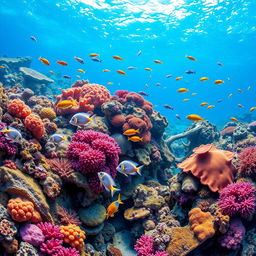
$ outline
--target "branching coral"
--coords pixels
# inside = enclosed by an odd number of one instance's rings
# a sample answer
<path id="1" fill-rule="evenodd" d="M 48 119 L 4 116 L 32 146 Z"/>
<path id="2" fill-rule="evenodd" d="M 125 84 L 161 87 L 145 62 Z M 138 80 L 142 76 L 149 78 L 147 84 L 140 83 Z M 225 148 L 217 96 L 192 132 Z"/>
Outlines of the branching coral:
<path id="1" fill-rule="evenodd" d="M 63 178 L 67 178 L 71 175 L 70 174 L 74 172 L 74 169 L 73 171 L 71 163 L 68 159 L 64 158 L 54 158 L 52 159 L 47 159 L 47 162 L 53 171 L 61 177 Z"/>

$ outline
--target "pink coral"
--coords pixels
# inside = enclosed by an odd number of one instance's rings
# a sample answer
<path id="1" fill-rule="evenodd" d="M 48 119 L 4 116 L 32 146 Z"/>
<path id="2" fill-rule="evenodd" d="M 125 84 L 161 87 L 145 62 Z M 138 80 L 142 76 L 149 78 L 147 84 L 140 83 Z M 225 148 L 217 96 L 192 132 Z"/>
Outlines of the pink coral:
<path id="1" fill-rule="evenodd" d="M 58 250 L 59 251 L 55 253 L 51 256 L 72 256 L 70 255 L 75 256 L 80 256 L 80 255 L 79 251 L 74 248 L 66 248 L 62 247 Z"/>
<path id="2" fill-rule="evenodd" d="M 64 236 L 62 235 L 60 231 L 60 227 L 57 226 L 51 223 L 46 222 L 42 222 L 37 224 L 37 227 L 39 227 L 43 233 L 46 239 L 52 239 L 50 238 L 59 239 L 63 239 Z"/>
<path id="3" fill-rule="evenodd" d="M 256 190 L 252 184 L 247 182 L 240 182 L 232 184 L 229 185 L 220 192 L 219 205 L 222 213 L 226 215 L 233 216 L 240 216 L 244 218 L 249 218 L 253 214 L 255 210 L 256 202 L 255 194 Z"/>
<path id="4" fill-rule="evenodd" d="M 52 238 L 52 239 L 45 241 L 47 242 L 42 243 L 40 247 L 40 251 L 47 254 L 52 255 L 56 254 L 57 252 L 63 248 L 62 245 L 63 241 L 61 240 Z"/>
<path id="5" fill-rule="evenodd" d="M 38 246 L 44 242 L 45 238 L 45 237 L 42 232 L 40 228 L 33 224 L 26 224 L 22 226 L 20 230 L 20 235 L 23 241 L 25 241 L 35 246 Z"/>
<path id="6" fill-rule="evenodd" d="M 52 159 L 48 159 L 46 160 L 47 162 L 50 166 L 53 171 L 57 173 L 60 177 L 65 178 L 69 177 L 71 173 L 75 172 L 74 171 L 72 168 L 71 164 L 69 160 L 65 158 L 54 158 Z"/>
<path id="7" fill-rule="evenodd" d="M 256 173 L 256 146 L 252 146 L 244 149 L 243 149 L 239 155 L 239 173 L 244 176 L 255 177 Z"/>
<path id="8" fill-rule="evenodd" d="M 118 164 L 119 159 L 119 155 L 121 151 L 118 145 L 113 138 L 105 134 L 89 130 L 87 131 L 79 131 L 73 135 L 72 140 L 68 148 L 67 153 L 67 157 L 71 162 L 73 169 L 87 175 L 90 183 L 90 179 L 93 183 L 96 181 L 96 186 L 91 186 L 96 193 L 100 191 L 98 178 L 97 173 L 101 171 L 105 171 L 111 174 L 113 178 L 116 176 L 116 167 Z"/>
<path id="9" fill-rule="evenodd" d="M 25 122 L 24 122 L 27 129 L 30 130 L 35 138 L 39 139 L 43 137 L 45 131 L 44 124 L 42 120 L 39 116 L 34 114 L 30 114 L 25 118 Z"/>

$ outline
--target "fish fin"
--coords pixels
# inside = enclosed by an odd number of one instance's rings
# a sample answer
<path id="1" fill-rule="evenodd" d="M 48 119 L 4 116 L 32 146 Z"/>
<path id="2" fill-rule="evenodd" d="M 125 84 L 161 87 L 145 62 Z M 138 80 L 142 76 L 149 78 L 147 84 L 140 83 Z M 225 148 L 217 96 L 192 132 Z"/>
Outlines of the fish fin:
<path id="1" fill-rule="evenodd" d="M 131 160 L 129 160 L 130 164 L 131 162 L 136 168 L 139 164 Z"/>
<path id="2" fill-rule="evenodd" d="M 110 188 L 112 198 L 113 197 L 115 192 L 116 192 L 121 190 L 112 186 Z"/>
<path id="3" fill-rule="evenodd" d="M 136 173 L 138 173 L 141 177 L 141 171 L 144 166 L 144 165 L 141 166 L 136 168 Z"/>
<path id="4" fill-rule="evenodd" d="M 67 140 L 67 137 L 65 136 L 63 136 L 62 140 L 65 141 Z"/>
<path id="5" fill-rule="evenodd" d="M 72 101 L 73 106 L 77 105 L 77 101 L 75 100 Z"/>
<path id="6" fill-rule="evenodd" d="M 129 173 L 129 175 L 133 175 L 132 176 L 137 174 L 137 172 L 132 172 L 134 173 Z"/>
<path id="7" fill-rule="evenodd" d="M 120 194 L 119 193 L 118 198 L 117 200 L 119 204 L 124 204 L 121 200 Z"/>

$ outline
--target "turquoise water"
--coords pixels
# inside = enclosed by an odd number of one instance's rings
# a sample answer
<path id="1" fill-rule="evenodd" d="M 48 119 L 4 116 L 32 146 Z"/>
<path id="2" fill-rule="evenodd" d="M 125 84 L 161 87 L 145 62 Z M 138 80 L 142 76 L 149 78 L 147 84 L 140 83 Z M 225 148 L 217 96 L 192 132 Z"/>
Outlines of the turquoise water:
<path id="1" fill-rule="evenodd" d="M 181 124 L 185 126 L 191 123 L 184 117 L 190 114 L 198 114 L 216 124 L 222 125 L 234 116 L 239 120 L 245 114 L 250 113 L 249 109 L 255 105 L 255 97 L 256 89 L 255 78 L 256 2 L 250 0 L 238 1 L 216 1 L 212 0 L 200 1 L 193 1 L 175 0 L 171 1 L 147 0 L 142 1 L 114 0 L 49 1 L 43 0 L 38 1 L 2 0 L 0 12 L 1 36 L 0 55 L 6 55 L 12 57 L 29 55 L 33 57 L 32 68 L 49 74 L 49 70 L 59 71 L 64 75 L 68 75 L 72 77 L 70 84 L 77 79 L 75 75 L 80 75 L 82 79 L 88 79 L 92 82 L 106 85 L 112 93 L 116 90 L 121 89 L 132 91 L 144 91 L 149 94 L 148 100 L 152 102 L 161 113 L 166 116 L 172 124 Z M 87 56 L 91 53 L 98 53 L 103 61 L 99 63 L 94 62 Z M 44 65 L 37 59 L 41 56 L 48 59 L 51 63 L 49 67 Z M 198 105 L 202 102 L 217 105 L 210 110 Z M 67 67 L 56 64 L 55 60 L 63 60 L 69 63 Z M 180 94 L 175 91 L 182 87 L 188 88 L 189 92 Z M 86 60 L 83 65 L 74 60 L 74 55 Z M 123 76 L 115 73 L 119 69 L 124 70 L 129 75 Z M 217 79 L 223 79 L 225 83 L 216 86 L 213 82 Z M 175 107 L 174 111 L 163 108 L 164 103 Z M 117 54 L 125 59 L 118 61 L 111 57 Z M 186 75 L 185 70 L 195 70 L 196 74 Z M 192 55 L 197 61 L 188 60 L 184 55 Z M 209 77 L 208 81 L 200 82 L 199 77 Z M 127 66 L 136 66 L 137 70 L 127 70 Z M 155 59 L 163 61 L 162 65 L 153 63 Z M 30 36 L 35 36 L 39 42 L 31 41 Z M 82 68 L 87 73 L 81 74 L 76 70 Z M 176 113 L 182 117 L 181 122 L 175 118 Z M 154 70 L 151 72 L 145 71 L 146 66 Z M 176 81 L 175 77 L 183 76 L 182 80 Z M 135 56 L 139 50 L 143 51 L 140 56 Z M 101 72 L 104 69 L 111 69 L 108 73 Z M 221 62 L 225 66 L 218 66 L 216 62 Z M 165 78 L 169 74 L 173 74 L 172 78 Z M 242 104 L 245 108 L 240 108 L 236 104 Z M 187 102 L 182 102 L 185 98 L 191 99 Z M 198 93 L 194 97 L 190 93 Z M 233 97 L 227 98 L 231 92 Z M 106 84 L 113 81 L 113 85 Z M 216 103 L 219 98 L 222 102 Z M 241 89 L 242 93 L 236 90 Z M 160 82 L 160 86 L 155 85 Z"/>

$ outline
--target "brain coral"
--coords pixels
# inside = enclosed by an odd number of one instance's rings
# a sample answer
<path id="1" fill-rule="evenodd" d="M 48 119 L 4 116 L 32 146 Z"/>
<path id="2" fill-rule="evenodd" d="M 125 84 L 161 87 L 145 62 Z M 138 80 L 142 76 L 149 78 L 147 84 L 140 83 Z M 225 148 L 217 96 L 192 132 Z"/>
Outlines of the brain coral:
<path id="1" fill-rule="evenodd" d="M 61 115 L 69 114 L 73 114 L 79 112 L 91 112 L 96 108 L 100 107 L 103 103 L 109 101 L 110 99 L 110 93 L 107 88 L 101 85 L 95 84 L 85 84 L 81 87 L 75 87 L 63 90 L 62 95 L 58 95 L 56 99 L 55 108 L 56 112 Z M 60 109 L 56 107 L 58 103 L 63 100 L 76 100 L 77 103 L 78 104 L 68 109 Z"/>
<path id="2" fill-rule="evenodd" d="M 25 125 L 28 130 L 30 130 L 35 138 L 39 139 L 43 137 L 45 130 L 44 125 L 40 117 L 34 114 L 29 114 L 25 119 Z"/>
<path id="3" fill-rule="evenodd" d="M 103 171 L 110 173 L 113 178 L 116 176 L 116 168 L 118 164 L 119 159 L 119 155 L 121 151 L 118 145 L 113 138 L 107 135 L 100 132 L 97 132 L 90 130 L 86 131 L 79 131 L 72 136 L 72 141 L 68 147 L 67 152 L 67 157 L 71 162 L 73 169 L 87 175 L 87 177 L 92 189 L 96 192 L 102 191 L 99 185 L 99 181 L 97 173 Z"/>
<path id="4" fill-rule="evenodd" d="M 29 115 L 31 114 L 31 108 L 30 110 L 29 106 L 25 105 L 25 103 L 19 99 L 15 99 L 11 101 L 10 101 L 8 105 L 8 111 L 10 114 L 20 118 L 24 118 Z"/>
<path id="5" fill-rule="evenodd" d="M 234 167 L 231 162 L 234 154 L 231 152 L 217 149 L 214 145 L 209 144 L 207 145 L 203 145 L 193 150 L 194 154 L 192 154 L 189 158 L 185 159 L 182 163 L 178 164 L 178 168 L 183 169 L 184 172 L 191 172 L 195 176 L 199 178 L 202 184 L 207 185 L 211 191 L 215 192 L 219 191 L 225 187 L 229 184 L 233 183 L 236 171 Z"/>
<path id="6" fill-rule="evenodd" d="M 256 200 L 256 195 L 255 197 L 256 190 L 254 186 L 250 183 L 246 182 L 240 182 L 232 184 L 229 185 L 220 192 L 219 205 L 222 213 L 231 216 L 240 216 L 246 219 L 250 217 L 255 212 Z"/>
<path id="7" fill-rule="evenodd" d="M 42 108 L 40 112 L 40 117 L 43 118 L 47 118 L 51 120 L 55 118 L 56 118 L 56 114 L 54 110 L 54 109 L 47 107 L 49 108 Z"/>
<path id="8" fill-rule="evenodd" d="M 238 168 L 239 173 L 243 176 L 247 176 L 256 179 L 255 174 L 256 176 L 256 146 L 253 146 L 243 149 L 239 155 L 239 170 Z"/>

